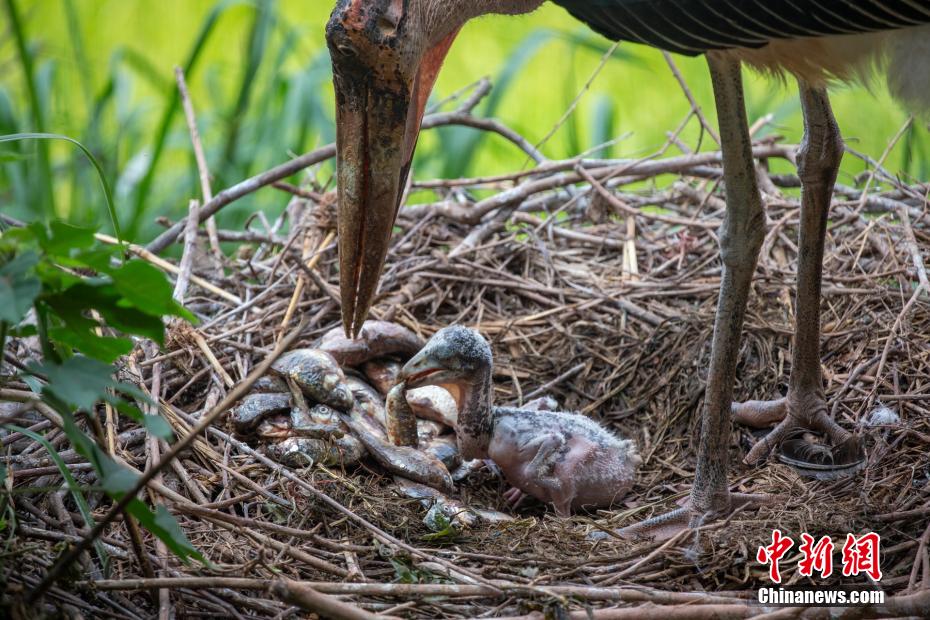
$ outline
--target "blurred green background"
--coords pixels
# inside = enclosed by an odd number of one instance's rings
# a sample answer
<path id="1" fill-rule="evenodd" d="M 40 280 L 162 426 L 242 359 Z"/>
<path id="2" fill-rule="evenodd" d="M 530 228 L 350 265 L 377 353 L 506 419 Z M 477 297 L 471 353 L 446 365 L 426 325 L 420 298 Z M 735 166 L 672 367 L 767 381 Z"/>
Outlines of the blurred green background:
<path id="1" fill-rule="evenodd" d="M 114 188 L 121 223 L 130 237 L 143 242 L 159 232 L 155 216 L 177 218 L 200 192 L 189 136 L 176 93 L 173 67 L 185 67 L 213 180 L 214 192 L 334 138 L 330 67 L 322 33 L 333 0 L 224 1 L 208 0 L 0 0 L 0 135 L 33 130 L 65 134 L 81 141 L 97 156 Z M 491 16 L 470 22 L 454 45 L 434 94 L 435 101 L 487 75 L 496 87 L 478 112 L 499 117 L 535 143 L 548 134 L 594 73 L 609 44 L 552 4 L 530 16 L 515 18 Z M 576 111 L 542 147 L 548 158 L 565 158 L 617 137 L 622 138 L 602 155 L 638 157 L 658 149 L 686 115 L 690 107 L 659 52 L 635 45 L 621 45 L 584 95 Z M 0 143 L 0 209 L 25 220 L 54 214 L 78 223 L 110 228 L 96 172 L 76 148 L 63 142 Z M 414 167 L 417 179 L 500 173 L 526 166 L 526 157 L 503 140 L 456 127 L 423 134 Z M 908 117 L 889 98 L 882 84 L 875 84 L 871 94 L 859 87 L 834 88 L 836 113 L 851 146 L 878 158 Z M 796 142 L 800 136 L 800 112 L 793 86 L 747 73 L 749 122 L 772 112 L 776 123 L 768 129 Z M 930 170 L 930 148 L 926 128 L 917 123 L 888 155 L 888 169 L 926 179 Z M 287 203 L 287 196 L 268 188 L 222 211 L 221 226 L 237 226 L 257 208 L 275 214 Z M 712 122 L 714 116 L 707 70 L 702 59 L 675 57 L 691 89 Z M 865 166 L 847 156 L 841 181 L 850 184 Z M 699 127 L 693 120 L 681 137 L 693 148 L 698 145 Z M 323 185 L 333 170 L 325 165 L 311 174 Z"/>

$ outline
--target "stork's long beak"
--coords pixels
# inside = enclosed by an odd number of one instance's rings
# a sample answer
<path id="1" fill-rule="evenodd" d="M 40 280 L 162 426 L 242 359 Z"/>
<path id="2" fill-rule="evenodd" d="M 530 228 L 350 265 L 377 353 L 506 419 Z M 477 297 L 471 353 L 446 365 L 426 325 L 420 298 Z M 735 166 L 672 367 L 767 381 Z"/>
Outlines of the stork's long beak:
<path id="1" fill-rule="evenodd" d="M 349 337 L 357 335 L 371 307 L 388 250 L 392 229 L 403 195 L 426 103 L 443 60 L 454 38 L 455 32 L 420 56 L 414 68 L 402 66 L 401 54 L 380 55 L 376 66 L 360 65 L 357 58 L 333 59 L 337 115 L 338 220 L 340 279 L 343 325 Z"/>
<path id="2" fill-rule="evenodd" d="M 411 108 L 409 93 L 382 90 L 366 81 L 337 80 L 337 155 L 339 211 L 338 222 L 341 297 L 343 322 L 347 335 L 355 338 L 363 324 L 374 297 L 389 244 L 392 228 L 409 171 L 416 134 L 408 136 L 408 116 Z"/>

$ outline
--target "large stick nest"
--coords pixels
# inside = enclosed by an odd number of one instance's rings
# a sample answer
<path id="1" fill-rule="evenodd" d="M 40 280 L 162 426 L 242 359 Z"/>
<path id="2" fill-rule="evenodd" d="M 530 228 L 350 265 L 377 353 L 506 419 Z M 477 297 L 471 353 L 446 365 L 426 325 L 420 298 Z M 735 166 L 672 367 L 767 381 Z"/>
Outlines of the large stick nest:
<path id="1" fill-rule="evenodd" d="M 511 616 L 532 612 L 624 606 L 641 602 L 692 606 L 695 617 L 753 615 L 742 604 L 770 581 L 755 556 L 775 527 L 798 539 L 801 532 L 831 536 L 840 546 L 848 533 L 878 532 L 882 537 L 882 587 L 890 594 L 927 588 L 930 499 L 930 291 L 915 292 L 925 276 L 919 246 L 930 242 L 926 187 L 902 185 L 878 167 L 868 181 L 868 192 L 839 187 L 829 223 L 823 302 L 823 364 L 828 401 L 839 424 L 863 435 L 869 462 L 856 476 L 829 482 L 809 480 L 774 460 L 748 468 L 741 459 L 762 433 L 734 427 L 728 444 L 732 489 L 780 494 L 787 500 L 776 507 L 743 513 L 667 544 L 590 538 L 671 508 L 691 485 L 720 271 L 717 230 L 724 211 L 718 153 L 643 160 L 544 162 L 535 170 L 492 178 L 425 183 L 437 202 L 402 209 L 373 315 L 401 323 L 425 338 L 452 322 L 476 327 L 490 340 L 495 354 L 494 396 L 497 404 L 519 404 L 544 392 L 636 442 L 645 460 L 632 493 L 612 509 L 562 519 L 537 503 L 520 508 L 514 521 L 435 538 L 423 523 L 424 507 L 397 494 L 391 477 L 368 460 L 357 466 L 287 470 L 228 435 L 222 422 L 165 470 L 146 500 L 166 504 L 213 567 L 183 566 L 145 533 L 142 553 L 162 583 L 142 569 L 124 522 L 116 520 L 101 538 L 115 561 L 108 576 L 86 555 L 79 569 L 51 589 L 46 603 L 88 617 L 150 617 L 157 605 L 186 617 L 216 616 L 279 618 L 302 613 L 264 587 L 280 577 L 303 581 L 364 609 L 406 617 Z M 173 328 L 166 352 L 140 345 L 124 371 L 157 398 L 180 436 L 230 389 L 216 363 L 238 384 L 304 316 L 308 318 L 299 346 L 313 346 L 321 334 L 339 325 L 332 191 L 311 179 L 278 222 L 254 220 L 247 231 L 219 231 L 219 238 L 241 243 L 222 277 L 206 260 L 194 261 L 194 273 L 220 290 L 191 285 L 186 304 L 203 319 L 195 328 Z M 766 173 L 767 158 L 793 159 L 796 148 L 771 141 L 756 144 L 768 223 L 744 330 L 735 389 L 736 400 L 776 398 L 786 392 L 795 309 L 793 297 L 799 215 L 798 178 Z M 21 437 L 8 436 L 17 527 L 4 552 L 4 576 L 12 592 L 36 585 L 63 544 L 87 532 L 44 451 Z M 108 429 L 120 457 L 142 470 L 164 450 L 123 419 Z M 487 474 L 461 485 L 456 494 L 468 503 L 507 512 L 502 482 Z M 866 577 L 801 578 L 794 555 L 781 565 L 786 584 L 857 584 L 869 588 Z M 52 438 L 80 483 L 93 488 L 96 476 L 58 433 Z M 895 411 L 900 421 L 876 428 L 865 423 L 880 405 Z M 104 495 L 89 491 L 98 517 L 110 506 Z"/>

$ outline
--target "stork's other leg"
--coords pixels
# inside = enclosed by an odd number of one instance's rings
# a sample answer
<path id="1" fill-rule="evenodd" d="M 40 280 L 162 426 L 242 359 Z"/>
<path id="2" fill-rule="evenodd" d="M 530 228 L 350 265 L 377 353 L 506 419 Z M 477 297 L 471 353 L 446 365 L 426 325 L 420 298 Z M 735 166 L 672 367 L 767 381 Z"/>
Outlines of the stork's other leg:
<path id="1" fill-rule="evenodd" d="M 842 139 L 825 90 L 800 81 L 799 85 L 805 129 L 805 134 L 798 156 L 798 170 L 802 185 L 801 214 L 796 302 L 796 327 L 788 392 L 785 398 L 772 401 L 752 401 L 732 406 L 736 421 L 759 427 L 779 422 L 774 430 L 754 446 L 745 459 L 748 464 L 756 463 L 792 431 L 800 427 L 826 433 L 835 447 L 843 444 L 852 436 L 829 417 L 823 388 L 820 361 L 820 302 L 822 269 L 827 221 L 832 194 L 844 150 Z"/>
<path id="2" fill-rule="evenodd" d="M 765 497 L 730 494 L 727 482 L 728 450 L 732 394 L 742 327 L 752 278 L 765 232 L 765 219 L 753 161 L 752 146 L 745 110 L 740 62 L 727 56 L 709 54 L 708 59 L 713 83 L 721 136 L 727 209 L 720 235 L 720 246 L 723 269 L 712 343 L 711 361 L 705 395 L 696 473 L 689 502 L 686 507 L 627 528 L 625 534 L 646 533 L 660 537 L 668 536 L 687 526 L 695 527 L 707 519 L 725 515 L 737 504 L 756 503 Z"/>

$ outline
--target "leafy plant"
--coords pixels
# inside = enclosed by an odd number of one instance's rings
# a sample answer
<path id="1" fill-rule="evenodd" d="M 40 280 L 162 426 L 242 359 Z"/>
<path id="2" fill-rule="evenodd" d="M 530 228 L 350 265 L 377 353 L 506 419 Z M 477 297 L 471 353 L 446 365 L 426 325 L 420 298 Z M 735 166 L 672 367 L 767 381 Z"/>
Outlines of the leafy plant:
<path id="1" fill-rule="evenodd" d="M 151 402 L 136 386 L 114 380 L 112 362 L 133 348 L 132 336 L 143 337 L 162 344 L 164 336 L 163 315 L 195 320 L 191 314 L 172 299 L 172 289 L 161 272 L 142 260 L 121 261 L 121 247 L 100 244 L 90 230 L 55 221 L 48 224 L 37 223 L 4 231 L 0 237 L 0 350 L 4 349 L 8 337 L 37 336 L 42 349 L 42 361 L 29 362 L 17 377 L 26 383 L 39 400 L 60 416 L 62 428 L 75 450 L 93 465 L 103 490 L 114 499 L 120 499 L 134 485 L 138 474 L 116 462 L 104 449 L 98 433 L 97 407 L 104 402 L 147 428 L 149 432 L 165 440 L 172 440 L 171 426 L 159 415 L 145 415 L 137 404 Z M 128 504 L 127 511 L 182 559 L 203 558 L 182 533 L 175 519 L 161 506 L 154 512 L 138 498 Z M 80 510 L 93 526 L 81 489 L 47 442 L 33 433 L 17 429 L 43 444 L 59 467 Z M 86 417 L 91 434 L 82 429 L 78 416 Z"/>

